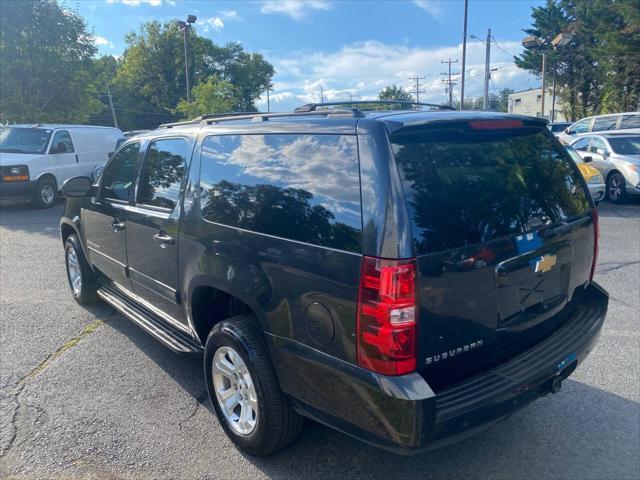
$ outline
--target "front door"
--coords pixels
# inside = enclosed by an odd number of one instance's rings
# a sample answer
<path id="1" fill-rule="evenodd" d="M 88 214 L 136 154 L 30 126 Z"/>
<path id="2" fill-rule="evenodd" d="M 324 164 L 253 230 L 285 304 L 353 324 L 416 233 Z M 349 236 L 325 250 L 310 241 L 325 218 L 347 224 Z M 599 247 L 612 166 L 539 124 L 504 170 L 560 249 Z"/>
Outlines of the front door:
<path id="1" fill-rule="evenodd" d="M 126 288 L 131 289 L 127 271 L 126 235 L 128 209 L 133 198 L 140 148 L 140 142 L 135 142 L 123 147 L 109 163 L 102 174 L 98 194 L 82 212 L 84 233 L 87 245 L 88 253 L 91 263 L 109 279 L 115 283 Z"/>
<path id="2" fill-rule="evenodd" d="M 54 133 L 52 142 L 50 147 L 49 154 L 55 165 L 58 188 L 60 188 L 66 179 L 78 175 L 78 156 L 75 150 L 71 136 L 67 130 L 59 130 Z"/>
<path id="3" fill-rule="evenodd" d="M 134 293 L 144 301 L 146 306 L 163 318 L 178 327 L 186 326 L 186 322 L 180 302 L 179 293 L 177 248 L 180 211 L 179 197 L 186 169 L 186 165 L 192 149 L 191 143 L 185 138 L 158 139 L 150 144 L 142 167 L 137 189 L 135 206 L 129 210 L 127 224 L 127 246 L 130 276 Z"/>

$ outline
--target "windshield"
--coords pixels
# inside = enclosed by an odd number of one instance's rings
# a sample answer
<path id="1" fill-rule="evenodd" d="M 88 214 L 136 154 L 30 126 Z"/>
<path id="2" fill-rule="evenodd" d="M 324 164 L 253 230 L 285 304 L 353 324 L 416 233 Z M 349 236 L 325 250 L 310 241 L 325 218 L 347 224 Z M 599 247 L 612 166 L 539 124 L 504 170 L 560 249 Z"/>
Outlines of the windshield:
<path id="1" fill-rule="evenodd" d="M 420 254 L 442 251 L 487 242 L 498 238 L 530 232 L 541 226 L 558 224 L 585 213 L 589 208 L 589 202 L 577 169 L 546 128 L 524 128 L 476 133 L 462 127 L 456 128 L 436 128 L 397 134 L 390 138 L 402 178 L 417 249 Z"/>
<path id="2" fill-rule="evenodd" d="M 44 154 L 48 145 L 52 130 L 33 128 L 9 127 L 0 130 L 0 152 L 36 154 Z"/>
<path id="3" fill-rule="evenodd" d="M 618 154 L 623 155 L 640 155 L 640 137 L 625 137 L 615 138 L 609 137 L 608 140 L 610 144 L 613 151 Z"/>

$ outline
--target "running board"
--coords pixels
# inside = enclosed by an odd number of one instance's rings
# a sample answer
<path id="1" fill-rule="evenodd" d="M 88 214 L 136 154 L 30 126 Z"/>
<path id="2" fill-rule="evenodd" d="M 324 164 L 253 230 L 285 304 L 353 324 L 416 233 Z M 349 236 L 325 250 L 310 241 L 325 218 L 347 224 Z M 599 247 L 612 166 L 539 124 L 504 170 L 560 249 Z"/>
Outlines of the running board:
<path id="1" fill-rule="evenodd" d="M 203 353 L 203 348 L 199 344 L 185 334 L 177 330 L 125 297 L 109 286 L 104 286 L 98 289 L 97 293 L 99 297 L 147 332 L 163 344 L 175 352 L 181 354 Z"/>

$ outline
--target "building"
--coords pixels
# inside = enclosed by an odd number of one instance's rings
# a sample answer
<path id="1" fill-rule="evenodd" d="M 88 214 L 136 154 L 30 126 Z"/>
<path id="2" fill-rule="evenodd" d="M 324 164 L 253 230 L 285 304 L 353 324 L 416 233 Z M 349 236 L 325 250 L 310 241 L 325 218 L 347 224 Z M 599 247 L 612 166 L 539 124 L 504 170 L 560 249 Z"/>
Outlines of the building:
<path id="1" fill-rule="evenodd" d="M 541 88 L 536 88 L 528 90 L 514 93 L 509 95 L 508 100 L 508 113 L 532 116 L 538 117 L 542 116 L 541 107 L 542 99 Z M 567 121 L 563 111 L 563 104 L 557 93 L 556 98 L 554 121 L 559 122 Z M 552 90 L 548 89 L 545 96 L 544 115 L 547 119 L 551 119 L 552 97 Z"/>

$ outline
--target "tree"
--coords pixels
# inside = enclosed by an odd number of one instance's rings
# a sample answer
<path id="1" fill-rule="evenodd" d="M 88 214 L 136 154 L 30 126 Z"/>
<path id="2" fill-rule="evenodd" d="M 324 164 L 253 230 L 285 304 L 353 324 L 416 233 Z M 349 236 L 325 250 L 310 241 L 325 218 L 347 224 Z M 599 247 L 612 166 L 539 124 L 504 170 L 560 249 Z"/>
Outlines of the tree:
<path id="1" fill-rule="evenodd" d="M 126 36 L 127 47 L 122 57 L 114 83 L 114 99 L 117 110 L 123 114 L 122 124 L 127 128 L 146 128 L 178 118 L 174 112 L 190 112 L 192 107 L 183 106 L 181 110 L 177 110 L 179 103 L 186 98 L 183 35 L 175 24 L 151 21 L 142 25 L 138 33 L 131 33 Z M 187 44 L 190 84 L 194 90 L 201 82 L 208 82 L 211 77 L 231 83 L 237 89 L 236 102 L 228 110 L 256 111 L 254 103 L 266 87 L 268 78 L 273 76 L 275 70 L 261 55 L 247 52 L 236 42 L 221 47 L 191 29 L 187 36 Z"/>
<path id="2" fill-rule="evenodd" d="M 208 113 L 220 113 L 233 111 L 241 102 L 240 93 L 236 87 L 230 82 L 225 80 L 221 80 L 214 76 L 205 82 L 198 85 L 192 89 L 193 100 L 190 103 L 183 99 L 178 104 L 176 111 L 189 118 Z"/>
<path id="3" fill-rule="evenodd" d="M 508 112 L 509 96 L 510 94 L 514 93 L 514 90 L 509 88 L 504 88 L 499 92 L 498 97 L 496 110 L 500 112 Z"/>
<path id="4" fill-rule="evenodd" d="M 384 88 L 378 95 L 380 100 L 398 100 L 408 102 L 413 102 L 414 100 L 411 94 L 401 87 L 396 85 L 392 85 Z"/>
<path id="5" fill-rule="evenodd" d="M 572 120 L 589 115 L 637 108 L 640 94 L 640 3 L 635 0 L 548 0 L 544 6 L 532 8 L 532 26 L 524 31 L 546 41 L 547 45 L 560 32 L 573 34 L 571 44 L 554 50 L 547 46 L 548 75 L 550 81 L 554 64 L 561 98 L 566 106 L 566 116 Z M 516 65 L 537 75 L 541 74 L 542 52 L 538 50 L 527 50 L 515 58 Z"/>
<path id="6" fill-rule="evenodd" d="M 63 8 L 56 1 L 40 0 L 26 0 L 18 2 L 0 2 L 0 111 L 11 122 L 84 122 L 88 114 L 103 107 L 93 95 L 91 83 L 92 58 L 96 51 L 93 35 L 88 31 L 84 20 L 77 12 Z"/>

